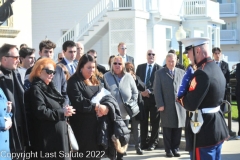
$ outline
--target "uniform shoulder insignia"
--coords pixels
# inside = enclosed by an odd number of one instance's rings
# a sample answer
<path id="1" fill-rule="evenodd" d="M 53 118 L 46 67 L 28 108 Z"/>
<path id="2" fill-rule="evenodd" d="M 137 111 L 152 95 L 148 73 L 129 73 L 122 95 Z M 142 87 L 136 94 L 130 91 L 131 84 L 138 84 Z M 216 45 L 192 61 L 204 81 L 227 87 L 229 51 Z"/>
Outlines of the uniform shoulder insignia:
<path id="1" fill-rule="evenodd" d="M 195 89 L 197 85 L 196 77 L 194 77 L 191 82 L 189 89 L 189 91 L 191 91 L 195 90 Z"/>

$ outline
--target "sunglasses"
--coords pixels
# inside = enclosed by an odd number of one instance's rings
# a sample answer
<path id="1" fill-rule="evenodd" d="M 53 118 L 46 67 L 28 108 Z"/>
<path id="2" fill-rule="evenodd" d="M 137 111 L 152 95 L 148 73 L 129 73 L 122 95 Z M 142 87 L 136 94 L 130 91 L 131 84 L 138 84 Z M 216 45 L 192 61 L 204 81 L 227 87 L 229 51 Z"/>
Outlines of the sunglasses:
<path id="1" fill-rule="evenodd" d="M 121 48 L 122 50 L 126 50 L 128 48 L 123 48 L 125 47 Z"/>
<path id="2" fill-rule="evenodd" d="M 19 58 L 19 56 L 6 56 L 4 57 L 9 57 L 15 59 L 13 60 L 18 60 Z"/>
<path id="3" fill-rule="evenodd" d="M 148 56 L 152 56 L 150 55 L 155 56 L 155 53 L 148 53 Z"/>
<path id="4" fill-rule="evenodd" d="M 57 72 L 46 68 L 41 69 L 44 70 L 45 70 L 47 74 L 51 75 L 52 73 L 53 75 Z"/>
<path id="5" fill-rule="evenodd" d="M 59 58 L 57 59 L 62 60 L 64 58 Z"/>
<path id="6" fill-rule="evenodd" d="M 113 62 L 115 63 L 112 64 L 117 65 L 122 65 L 122 63 Z"/>

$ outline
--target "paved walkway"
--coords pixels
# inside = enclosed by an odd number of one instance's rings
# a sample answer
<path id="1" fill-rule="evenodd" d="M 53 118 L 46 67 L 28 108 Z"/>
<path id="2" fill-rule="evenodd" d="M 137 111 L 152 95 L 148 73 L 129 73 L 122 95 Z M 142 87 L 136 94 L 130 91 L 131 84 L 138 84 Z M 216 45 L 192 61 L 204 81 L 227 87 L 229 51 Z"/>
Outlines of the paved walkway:
<path id="1" fill-rule="evenodd" d="M 170 158 L 165 157 L 165 153 L 164 148 L 158 148 L 153 151 L 144 151 L 144 155 L 137 155 L 134 149 L 134 146 L 129 146 L 128 150 L 127 151 L 127 156 L 124 156 L 124 160 L 171 160 L 190 160 L 190 156 L 189 156 L 188 152 L 184 151 L 180 151 L 181 157 L 175 158 L 176 157 Z M 240 160 L 240 140 L 237 140 L 233 137 L 232 136 L 229 140 L 224 142 L 222 150 L 222 160 Z M 238 122 L 234 121 L 232 123 L 232 131 L 237 132 L 238 130 Z M 105 157 L 104 160 L 107 160 Z"/>
<path id="2" fill-rule="evenodd" d="M 128 155 L 124 157 L 124 160 L 170 160 L 168 159 L 175 160 L 190 160 L 190 156 L 189 156 L 188 152 L 182 151 L 180 151 L 181 157 L 175 158 L 176 157 L 170 158 L 165 157 L 165 152 L 163 148 L 157 149 L 153 151 L 144 151 L 144 155 L 136 155 L 134 148 L 134 147 L 130 146 L 127 152 Z M 231 140 L 224 142 L 222 152 L 222 160 L 240 160 L 240 140 Z"/>

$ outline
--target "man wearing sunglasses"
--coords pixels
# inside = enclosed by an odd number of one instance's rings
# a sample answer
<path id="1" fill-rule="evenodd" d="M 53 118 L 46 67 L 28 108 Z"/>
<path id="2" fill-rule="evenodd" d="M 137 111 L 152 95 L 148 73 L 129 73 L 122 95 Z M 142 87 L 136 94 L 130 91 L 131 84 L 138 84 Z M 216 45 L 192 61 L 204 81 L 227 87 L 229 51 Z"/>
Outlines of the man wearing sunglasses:
<path id="1" fill-rule="evenodd" d="M 208 44 L 210 39 L 202 37 L 200 38 L 187 38 L 181 40 L 185 47 L 188 57 L 191 61 L 193 65 L 197 65 L 197 69 L 194 73 L 191 80 L 189 85 L 188 92 L 182 97 L 178 97 L 179 101 L 185 109 L 189 111 L 193 111 L 198 110 L 198 112 L 187 114 L 186 121 L 186 127 L 185 131 L 187 148 L 190 151 L 191 159 L 205 159 L 203 160 L 221 159 L 221 151 L 222 145 L 225 139 L 229 137 L 228 129 L 222 112 L 221 113 L 220 106 L 224 97 L 226 82 L 226 80 L 219 66 L 211 59 Z M 194 128 L 199 126 L 199 119 L 191 117 L 193 116 L 198 117 L 198 114 L 202 114 L 203 122 L 199 132 L 193 135 Z M 192 131 L 190 124 L 194 126 Z"/>
<path id="2" fill-rule="evenodd" d="M 68 98 L 66 91 L 67 84 L 66 81 L 65 75 L 63 69 L 59 66 L 57 64 L 56 69 L 56 73 L 53 78 L 53 80 L 52 80 L 58 92 L 62 94 L 65 98 L 65 100 L 64 105 L 67 105 L 69 101 Z M 52 41 L 48 40 L 44 40 L 40 42 L 39 47 L 39 55 L 40 55 L 39 59 L 46 57 L 49 58 L 53 59 L 54 54 L 54 50 L 56 46 Z M 26 72 L 24 84 L 24 89 L 26 90 L 30 87 L 31 83 L 30 83 L 29 79 L 28 79 L 33 67 L 30 67 Z"/>
<path id="3" fill-rule="evenodd" d="M 122 56 L 123 59 L 125 63 L 128 62 L 132 63 L 134 66 L 134 58 L 130 56 L 127 55 L 127 48 L 125 43 L 124 42 L 120 42 L 118 46 L 118 52 L 119 54 L 117 55 Z"/>
<path id="4" fill-rule="evenodd" d="M 61 62 L 59 61 L 63 60 L 64 56 L 65 55 L 61 52 L 59 53 L 58 54 L 58 62 Z"/>
<path id="5" fill-rule="evenodd" d="M 58 63 L 61 63 L 65 65 L 68 70 L 68 73 L 69 71 L 70 75 L 73 75 L 75 73 L 78 63 L 79 62 L 74 61 L 76 57 L 77 51 L 76 45 L 75 42 L 71 41 L 65 41 L 62 46 L 63 51 L 64 55 L 64 58 Z"/>
<path id="6" fill-rule="evenodd" d="M 156 63 L 155 64 L 156 58 L 156 52 L 152 49 L 151 49 L 146 52 L 147 63 L 142 64 L 138 65 L 136 72 L 136 75 L 140 77 L 140 78 L 145 84 L 146 90 L 142 92 L 141 93 L 142 96 L 144 101 L 144 105 L 146 117 L 141 122 L 141 148 L 143 149 L 147 149 L 150 151 L 154 150 L 156 146 L 158 143 L 159 132 L 160 122 L 160 114 L 157 110 L 153 92 L 153 88 L 154 76 L 156 71 L 162 68 L 161 66 Z M 151 128 L 152 128 L 151 132 L 151 136 L 148 141 L 148 122 L 149 114 L 150 112 L 150 116 Z"/>
<path id="7" fill-rule="evenodd" d="M 24 154 L 24 150 L 26 146 L 28 146 L 29 142 L 29 138 L 26 123 L 26 115 L 23 98 L 24 96 L 24 90 L 22 85 L 21 82 L 20 76 L 17 70 L 17 67 L 20 61 L 19 60 L 19 54 L 16 45 L 6 44 L 4 44 L 0 49 L 0 59 L 1 63 L 0 70 L 0 87 L 3 91 L 7 98 L 7 100 L 12 102 L 12 126 L 10 129 L 10 133 L 9 133 L 11 138 L 9 140 L 10 142 L 6 141 L 5 143 L 10 143 L 10 147 L 11 153 L 13 153 Z M 2 141 L 0 145 L 4 145 Z M 20 157 L 21 160 L 24 157 Z"/>

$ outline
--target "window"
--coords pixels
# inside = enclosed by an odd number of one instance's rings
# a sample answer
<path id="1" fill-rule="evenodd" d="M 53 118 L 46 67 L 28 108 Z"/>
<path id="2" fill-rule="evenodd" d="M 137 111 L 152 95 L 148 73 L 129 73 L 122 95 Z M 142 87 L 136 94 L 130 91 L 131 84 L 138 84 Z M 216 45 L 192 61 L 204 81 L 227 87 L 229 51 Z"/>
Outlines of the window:
<path id="1" fill-rule="evenodd" d="M 172 37 L 171 28 L 166 28 L 166 40 L 171 40 Z"/>
<path id="2" fill-rule="evenodd" d="M 222 30 L 226 30 L 227 28 L 226 24 L 222 24 L 221 27 Z"/>

